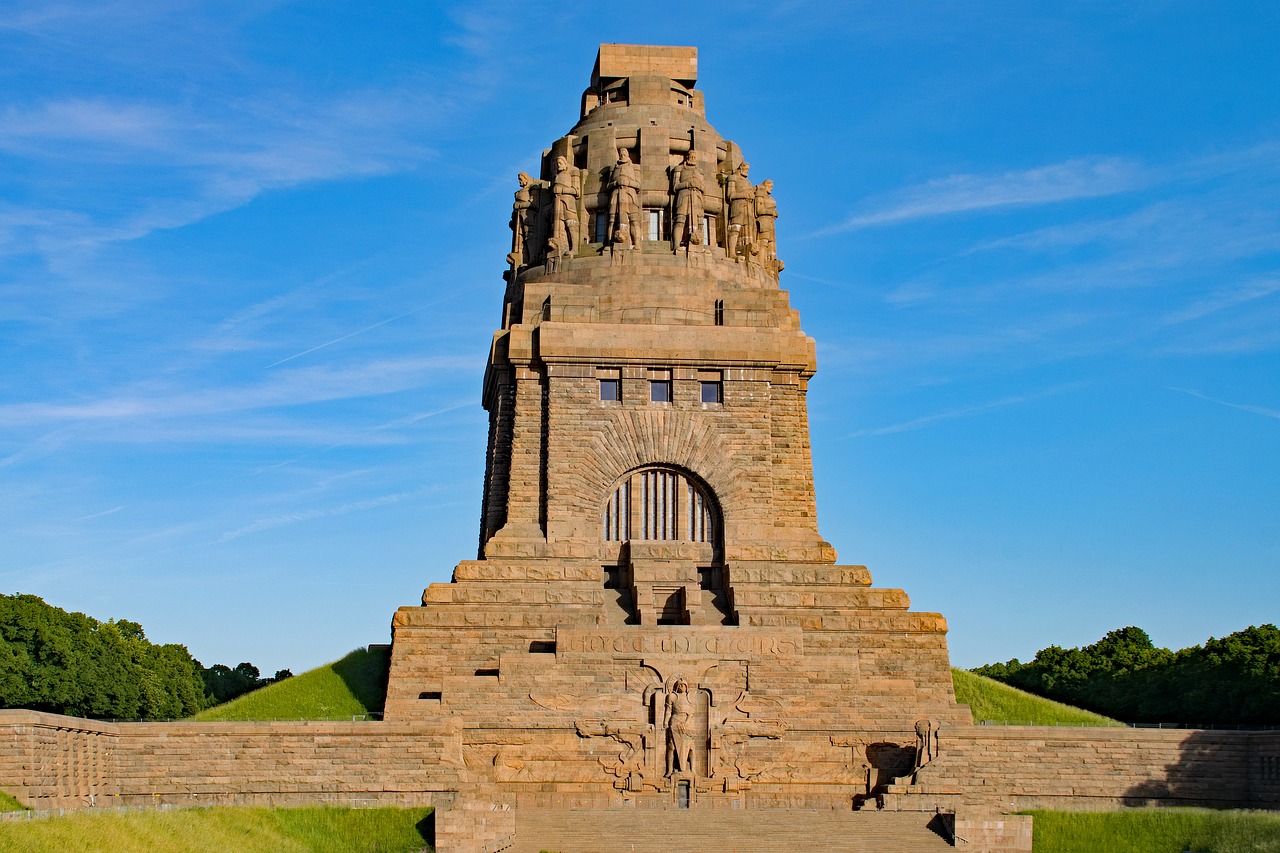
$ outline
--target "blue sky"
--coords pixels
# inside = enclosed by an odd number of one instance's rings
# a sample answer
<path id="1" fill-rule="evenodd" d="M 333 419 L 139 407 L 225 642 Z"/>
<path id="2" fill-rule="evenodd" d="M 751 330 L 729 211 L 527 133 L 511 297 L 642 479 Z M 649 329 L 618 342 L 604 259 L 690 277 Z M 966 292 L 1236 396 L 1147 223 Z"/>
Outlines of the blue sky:
<path id="1" fill-rule="evenodd" d="M 1280 616 L 1280 114 L 1279 5 L 1243 2 L 836 4 L 820 17 L 811 3 L 737 3 L 679 13 L 605 5 L 537 12 L 522 3 L 8 2 L 0 6 L 0 439 L 0 591 L 31 592 L 67 609 L 142 622 L 153 640 L 185 643 L 200 660 L 302 670 L 389 635 L 390 615 L 475 552 L 486 424 L 478 393 L 489 339 L 499 317 L 514 177 L 572 125 L 600 41 L 696 45 L 711 123 L 745 149 L 755 180 L 774 179 L 784 283 L 820 353 L 809 401 L 821 529 L 847 563 L 868 564 L 878 585 L 906 588 L 917 608 L 947 615 L 953 660 L 963 667 L 1095 640 L 1107 630 L 1135 623 L 1175 649 Z"/>

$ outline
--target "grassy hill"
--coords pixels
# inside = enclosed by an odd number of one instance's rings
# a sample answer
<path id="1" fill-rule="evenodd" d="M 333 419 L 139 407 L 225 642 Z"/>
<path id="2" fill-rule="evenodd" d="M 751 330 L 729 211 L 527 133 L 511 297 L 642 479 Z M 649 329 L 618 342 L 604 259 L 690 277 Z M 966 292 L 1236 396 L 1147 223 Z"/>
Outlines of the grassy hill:
<path id="1" fill-rule="evenodd" d="M 191 718 L 198 721 L 291 720 L 349 720 L 353 717 L 381 711 L 384 703 L 389 659 L 389 646 L 372 646 L 356 650 L 339 660 L 251 692 L 228 702 L 203 711 Z"/>
<path id="2" fill-rule="evenodd" d="M 1123 726 L 1120 722 L 1095 713 L 1033 695 L 985 677 L 960 669 L 952 669 L 956 700 L 971 707 L 975 723 L 1023 725 L 1103 726 Z"/>
<path id="3" fill-rule="evenodd" d="M 287 853 L 316 850 L 325 853 L 409 852 L 427 849 L 430 808 L 397 808 L 351 809 L 326 807 L 269 809 L 265 808 L 223 807 L 122 813 L 83 811 L 55 818 L 0 824 L 0 853 L 33 853 L 52 850 L 91 853 L 109 850 L 115 853 L 182 853 L 217 850 L 245 853 Z"/>

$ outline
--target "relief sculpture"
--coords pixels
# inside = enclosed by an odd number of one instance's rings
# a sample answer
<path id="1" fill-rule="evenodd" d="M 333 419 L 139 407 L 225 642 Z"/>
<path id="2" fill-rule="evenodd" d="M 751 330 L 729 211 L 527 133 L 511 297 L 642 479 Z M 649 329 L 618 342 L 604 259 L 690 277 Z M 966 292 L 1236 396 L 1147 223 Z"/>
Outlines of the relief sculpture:
<path id="1" fill-rule="evenodd" d="M 694 717 L 695 709 L 693 698 L 689 694 L 688 684 L 683 677 L 677 677 L 670 691 L 666 695 L 664 705 L 663 726 L 667 734 L 667 752 L 666 775 L 670 776 L 676 771 L 687 773 L 694 773 L 694 745 L 696 734 Z"/>

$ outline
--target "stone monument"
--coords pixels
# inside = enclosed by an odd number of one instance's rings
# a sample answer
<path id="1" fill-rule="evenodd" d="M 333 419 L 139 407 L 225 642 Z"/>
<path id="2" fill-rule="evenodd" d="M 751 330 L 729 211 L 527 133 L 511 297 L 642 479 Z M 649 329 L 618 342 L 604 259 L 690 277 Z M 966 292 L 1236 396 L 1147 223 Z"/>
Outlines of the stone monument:
<path id="1" fill-rule="evenodd" d="M 539 179 L 519 175 L 501 327 L 495 332 L 482 396 L 490 421 L 478 559 L 458 564 L 451 583 L 430 585 L 419 605 L 395 613 L 386 719 L 446 722 L 452 733 L 451 755 L 473 795 L 517 805 L 642 805 L 851 808 L 911 776 L 946 747 L 946 726 L 970 724 L 969 713 L 954 698 L 942 616 L 910 611 L 905 592 L 874 588 L 864 566 L 842 565 L 817 528 L 806 403 L 816 355 L 779 281 L 772 180 L 753 184 L 741 150 L 708 125 L 697 80 L 695 48 L 601 45 L 578 123 L 542 154 Z"/>

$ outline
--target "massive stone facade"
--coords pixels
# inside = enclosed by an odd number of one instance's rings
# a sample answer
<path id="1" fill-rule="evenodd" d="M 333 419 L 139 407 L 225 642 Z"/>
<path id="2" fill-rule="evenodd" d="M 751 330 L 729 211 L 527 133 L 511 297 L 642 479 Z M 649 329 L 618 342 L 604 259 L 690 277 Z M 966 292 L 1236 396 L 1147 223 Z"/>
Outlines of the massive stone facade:
<path id="1" fill-rule="evenodd" d="M 873 588 L 865 567 L 840 565 L 817 529 L 806 404 L 807 386 L 816 369 L 814 348 L 779 282 L 772 181 L 755 184 L 739 146 L 720 137 L 705 118 L 693 48 L 603 45 L 576 126 L 544 152 L 537 179 L 521 173 L 513 207 L 502 327 L 495 333 L 483 393 L 491 421 L 478 559 L 458 564 L 451 583 L 429 586 L 421 605 L 395 614 L 388 720 L 454 720 L 460 728 L 466 773 L 489 796 L 556 806 L 565 802 L 839 806 L 845 808 L 914 770 L 918 728 L 969 724 L 968 711 L 954 701 L 942 616 L 910 611 L 905 592 Z"/>
<path id="2" fill-rule="evenodd" d="M 315 803 L 437 805 L 436 848 L 443 853 L 507 850 L 521 814 L 563 817 L 569 808 L 720 808 L 710 824 L 768 826 L 728 821 L 751 810 L 795 806 L 846 810 L 872 802 L 906 810 L 954 809 L 954 829 L 975 850 L 1029 849 L 1027 820 L 983 819 L 983 815 L 1032 807 L 1087 809 L 1139 804 L 1280 807 L 1280 733 L 975 726 L 953 696 L 942 616 L 911 612 L 901 590 L 872 588 L 865 567 L 841 565 L 816 528 L 805 397 L 815 352 L 781 288 L 771 181 L 756 183 L 739 150 L 705 123 L 693 49 L 603 45 L 576 127 L 544 153 L 538 175 L 518 177 L 502 328 L 496 332 L 484 389 L 490 428 L 479 554 L 396 615 L 385 722 L 105 723 L 26 711 L 0 711 L 0 783 L 34 807 Z"/>

